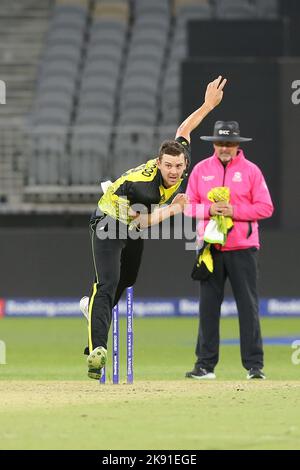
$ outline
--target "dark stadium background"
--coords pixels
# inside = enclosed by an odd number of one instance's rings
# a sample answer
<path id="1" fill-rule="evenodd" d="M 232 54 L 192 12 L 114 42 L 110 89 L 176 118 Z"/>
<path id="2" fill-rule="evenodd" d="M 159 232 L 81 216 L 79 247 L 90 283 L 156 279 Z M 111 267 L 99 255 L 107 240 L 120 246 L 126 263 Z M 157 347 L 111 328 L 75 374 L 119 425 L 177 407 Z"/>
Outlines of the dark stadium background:
<path id="1" fill-rule="evenodd" d="M 261 256 L 260 295 L 264 297 L 299 297 L 299 258 L 298 244 L 300 228 L 299 205 L 299 139 L 300 105 L 292 102 L 293 82 L 300 79 L 300 9 L 297 0 L 272 2 L 263 10 L 264 0 L 237 2 L 247 4 L 240 10 L 222 10 L 222 1 L 162 1 L 155 11 L 157 2 L 149 2 L 145 10 L 139 10 L 138 1 L 106 1 L 62 0 L 57 2 L 45 0 L 8 1 L 2 0 L 0 12 L 0 79 L 5 81 L 7 90 L 6 103 L 0 105 L 0 247 L 1 253 L 0 298 L 79 297 L 87 293 L 92 280 L 92 263 L 88 233 L 89 216 L 98 199 L 98 182 L 153 156 L 160 140 L 174 134 L 179 123 L 202 102 L 206 83 L 221 73 L 229 79 L 223 102 L 192 136 L 192 165 L 211 154 L 211 146 L 199 140 L 200 135 L 211 134 L 214 121 L 220 119 L 240 121 L 242 135 L 253 137 L 253 142 L 245 145 L 246 156 L 262 168 L 270 188 L 276 209 L 273 218 L 261 224 L 262 251 Z M 145 254 L 135 295 L 144 297 L 196 296 L 199 287 L 189 279 L 194 253 L 184 251 L 184 241 L 172 240 L 146 242 Z M 109 61 L 114 41 L 101 35 L 98 43 L 92 27 L 107 15 L 125 25 L 115 87 L 109 87 L 101 75 L 101 65 Z M 88 98 L 83 100 L 87 76 L 85 72 L 92 62 L 95 80 L 104 86 L 101 96 L 112 93 L 113 107 L 111 121 L 97 121 L 97 112 L 107 115 L 99 100 L 90 111 Z M 73 72 L 62 70 L 57 74 L 65 85 L 58 91 L 61 102 L 52 101 L 55 90 L 47 88 L 51 72 L 49 62 L 72 63 L 71 55 L 78 58 Z M 160 18 L 159 35 L 155 38 L 155 26 L 151 25 L 148 41 L 144 46 L 144 56 L 138 46 L 137 32 L 148 28 L 137 24 L 156 14 Z M 75 22 L 67 27 L 56 18 L 72 8 L 76 11 L 82 10 L 84 17 L 80 34 Z M 139 54 L 140 70 L 133 73 L 140 79 L 135 83 L 130 72 L 134 53 Z M 158 37 L 161 37 L 162 57 L 157 59 Z M 81 180 L 81 164 L 85 165 L 85 179 Z M 150 64 L 157 73 L 151 80 Z M 80 124 L 87 134 L 80 135 Z M 151 107 L 151 92 L 156 106 Z M 133 113 L 125 114 L 132 104 Z M 97 126 L 105 128 L 102 135 Z M 56 120 L 55 111 L 61 119 Z"/>

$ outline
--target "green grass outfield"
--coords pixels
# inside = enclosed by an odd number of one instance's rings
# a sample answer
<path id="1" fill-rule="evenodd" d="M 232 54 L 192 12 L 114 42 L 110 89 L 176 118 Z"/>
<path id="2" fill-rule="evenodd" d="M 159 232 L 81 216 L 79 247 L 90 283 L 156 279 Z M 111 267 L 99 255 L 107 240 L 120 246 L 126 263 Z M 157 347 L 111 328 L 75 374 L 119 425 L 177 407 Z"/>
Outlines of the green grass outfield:
<path id="1" fill-rule="evenodd" d="M 0 449 L 244 449 L 300 449 L 300 367 L 291 363 L 292 349 L 290 345 L 265 347 L 267 381 L 245 381 L 246 372 L 241 366 L 238 346 L 222 346 L 220 363 L 216 370 L 218 380 L 207 383 L 185 379 L 183 374 L 193 366 L 197 318 L 134 319 L 135 384 L 128 386 L 125 382 L 125 322 L 121 321 L 122 355 L 122 383 L 118 386 L 107 384 L 102 386 L 86 377 L 85 359 L 81 354 L 86 342 L 86 327 L 84 319 L 6 319 L 0 320 L 0 340 L 5 341 L 7 348 L 7 365 L 0 365 Z M 263 336 L 292 336 L 300 338 L 300 318 L 282 319 L 262 319 Z M 236 338 L 238 334 L 237 319 L 222 319 L 222 338 Z"/>

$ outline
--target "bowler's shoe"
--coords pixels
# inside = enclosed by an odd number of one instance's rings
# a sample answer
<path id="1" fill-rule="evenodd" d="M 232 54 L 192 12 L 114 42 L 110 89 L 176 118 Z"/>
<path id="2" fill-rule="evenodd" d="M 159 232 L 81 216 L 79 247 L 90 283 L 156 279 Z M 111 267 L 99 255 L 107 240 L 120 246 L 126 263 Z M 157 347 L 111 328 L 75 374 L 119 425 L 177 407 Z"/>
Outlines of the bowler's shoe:
<path id="1" fill-rule="evenodd" d="M 90 353 L 87 359 L 88 369 L 88 376 L 91 378 L 96 379 L 101 379 L 102 369 L 105 367 L 107 358 L 107 350 L 103 347 L 97 347 Z"/>

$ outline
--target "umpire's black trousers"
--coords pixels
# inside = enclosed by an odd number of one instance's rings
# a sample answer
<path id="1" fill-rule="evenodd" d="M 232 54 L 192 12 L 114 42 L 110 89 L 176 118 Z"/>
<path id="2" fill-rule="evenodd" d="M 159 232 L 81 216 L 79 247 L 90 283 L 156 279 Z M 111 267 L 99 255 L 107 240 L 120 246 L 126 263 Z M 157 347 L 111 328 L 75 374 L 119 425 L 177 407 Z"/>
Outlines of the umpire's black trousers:
<path id="1" fill-rule="evenodd" d="M 143 249 L 143 241 L 141 238 L 133 239 L 125 235 L 128 230 L 127 226 L 118 223 L 116 233 L 111 232 L 109 236 L 103 239 L 98 238 L 101 230 L 106 230 L 106 222 L 100 219 L 93 219 L 90 225 L 90 232 L 95 273 L 95 281 L 90 295 L 89 308 L 89 353 L 98 346 L 102 346 L 107 349 L 108 334 L 112 318 L 112 308 L 117 304 L 125 289 L 133 285 L 136 281 L 141 261 Z M 120 234 L 126 237 L 122 238 Z"/>
<path id="2" fill-rule="evenodd" d="M 207 280 L 201 281 L 200 294 L 200 320 L 196 351 L 197 359 L 196 366 L 204 368 L 209 371 L 213 371 L 219 360 L 219 353 L 220 333 L 219 335 L 221 305 L 224 297 L 224 290 L 226 279 L 229 278 L 237 306 L 239 318 L 241 358 L 243 366 L 248 370 L 252 368 L 263 369 L 263 349 L 258 310 L 257 278 L 258 272 L 258 250 L 254 248 L 232 251 L 222 252 L 212 247 L 212 252 L 214 264 L 214 270 Z"/>

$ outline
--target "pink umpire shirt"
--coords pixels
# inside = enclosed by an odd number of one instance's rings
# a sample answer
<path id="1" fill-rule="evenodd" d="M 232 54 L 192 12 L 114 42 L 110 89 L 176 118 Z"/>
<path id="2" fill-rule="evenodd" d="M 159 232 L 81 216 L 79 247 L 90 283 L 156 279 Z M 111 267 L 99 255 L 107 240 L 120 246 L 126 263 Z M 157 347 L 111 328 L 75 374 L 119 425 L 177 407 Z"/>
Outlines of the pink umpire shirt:
<path id="1" fill-rule="evenodd" d="M 233 218 L 234 226 L 228 235 L 226 243 L 221 249 L 223 251 L 243 249 L 254 247 L 259 248 L 258 220 L 270 217 L 274 209 L 270 194 L 267 185 L 260 169 L 253 163 L 246 159 L 242 150 L 239 150 L 237 155 L 225 168 L 220 161 L 216 154 L 200 162 L 195 166 L 190 175 L 186 192 L 189 197 L 190 203 L 189 207 L 185 212 L 186 215 L 196 217 L 204 213 L 204 229 L 210 219 L 209 210 L 212 202 L 208 200 L 207 195 L 210 190 L 215 187 L 226 186 L 230 188 L 230 202 L 233 206 L 234 214 Z M 204 233 L 199 233 L 201 239 Z M 202 209 L 197 205 L 202 204 Z"/>

